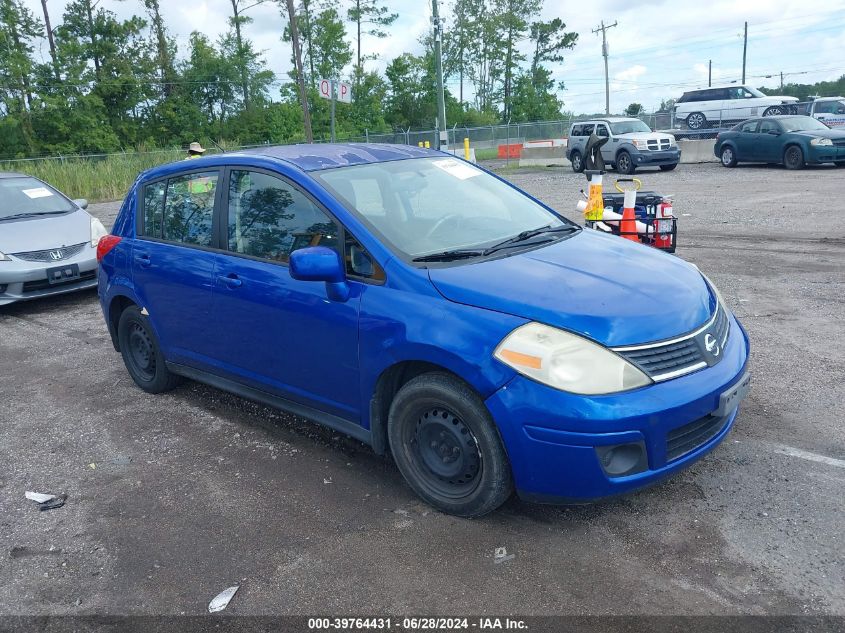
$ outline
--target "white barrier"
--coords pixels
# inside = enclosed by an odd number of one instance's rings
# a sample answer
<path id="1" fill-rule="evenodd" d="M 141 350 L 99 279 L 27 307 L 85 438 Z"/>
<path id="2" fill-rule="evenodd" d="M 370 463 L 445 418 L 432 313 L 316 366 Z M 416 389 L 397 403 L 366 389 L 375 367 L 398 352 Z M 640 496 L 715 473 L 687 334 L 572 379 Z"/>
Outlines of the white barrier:
<path id="1" fill-rule="evenodd" d="M 678 145 L 682 152 L 680 162 L 683 164 L 689 164 L 713 162 L 719 162 L 719 159 L 714 154 L 715 139 L 693 140 L 688 140 L 682 139 L 677 141 Z"/>

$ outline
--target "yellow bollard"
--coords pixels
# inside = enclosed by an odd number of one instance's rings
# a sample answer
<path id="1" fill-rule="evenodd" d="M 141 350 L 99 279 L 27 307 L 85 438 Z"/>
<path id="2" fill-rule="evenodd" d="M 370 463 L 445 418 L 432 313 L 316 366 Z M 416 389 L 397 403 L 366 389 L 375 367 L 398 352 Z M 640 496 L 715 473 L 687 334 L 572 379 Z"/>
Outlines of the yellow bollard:
<path id="1" fill-rule="evenodd" d="M 425 141 L 425 148 L 430 148 L 430 141 Z"/>
<path id="2" fill-rule="evenodd" d="M 470 143 L 469 138 L 465 137 L 464 140 L 464 154 L 465 160 L 470 161 Z"/>
<path id="3" fill-rule="evenodd" d="M 424 143 L 421 141 L 418 142 L 418 147 L 422 148 L 424 147 Z"/>

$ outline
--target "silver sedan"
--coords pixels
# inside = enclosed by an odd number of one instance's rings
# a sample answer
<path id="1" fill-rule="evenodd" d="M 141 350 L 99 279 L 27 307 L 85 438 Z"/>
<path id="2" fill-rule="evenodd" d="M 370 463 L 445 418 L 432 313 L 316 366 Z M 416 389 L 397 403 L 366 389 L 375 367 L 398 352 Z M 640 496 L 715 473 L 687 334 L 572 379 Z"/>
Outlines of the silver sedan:
<path id="1" fill-rule="evenodd" d="M 107 233 L 101 222 L 86 212 L 87 201 L 70 199 L 40 180 L 23 174 L 0 172 L 0 306 L 19 301 L 95 287 L 97 283 L 97 269 L 96 248 L 100 238 Z"/>

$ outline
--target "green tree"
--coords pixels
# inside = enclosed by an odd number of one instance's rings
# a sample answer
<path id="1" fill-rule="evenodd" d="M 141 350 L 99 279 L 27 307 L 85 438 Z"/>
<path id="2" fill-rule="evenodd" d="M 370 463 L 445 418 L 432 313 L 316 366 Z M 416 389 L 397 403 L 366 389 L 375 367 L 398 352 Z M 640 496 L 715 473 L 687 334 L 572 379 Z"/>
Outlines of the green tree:
<path id="1" fill-rule="evenodd" d="M 18 129 L 17 134 L 30 152 L 34 147 L 33 131 L 30 114 L 33 103 L 31 76 L 34 69 L 32 40 L 43 34 L 40 24 L 23 4 L 22 0 L 0 0 L 0 65 L 0 99 L 4 111 L 10 116 L 11 120 L 7 125 Z"/>
<path id="2" fill-rule="evenodd" d="M 504 58 L 502 71 L 503 97 L 503 120 L 508 120 L 512 116 L 511 105 L 514 78 L 517 73 L 519 64 L 526 59 L 519 49 L 520 43 L 525 40 L 529 32 L 529 21 L 530 17 L 539 13 L 542 7 L 542 0 L 493 0 L 493 5 L 496 16 L 497 33 L 503 44 L 504 50 Z"/>
<path id="3" fill-rule="evenodd" d="M 625 113 L 629 116 L 633 117 L 639 115 L 643 110 L 642 104 L 638 103 L 632 103 L 626 108 Z"/>
<path id="4" fill-rule="evenodd" d="M 363 71 L 363 61 L 374 58 L 373 54 L 368 56 L 362 54 L 362 35 L 367 35 L 379 38 L 385 38 L 388 34 L 382 29 L 392 25 L 398 17 L 398 13 L 391 13 L 387 7 L 379 4 L 377 0 L 350 0 L 352 6 L 347 10 L 347 20 L 355 25 L 356 29 L 357 65 L 359 70 Z"/>

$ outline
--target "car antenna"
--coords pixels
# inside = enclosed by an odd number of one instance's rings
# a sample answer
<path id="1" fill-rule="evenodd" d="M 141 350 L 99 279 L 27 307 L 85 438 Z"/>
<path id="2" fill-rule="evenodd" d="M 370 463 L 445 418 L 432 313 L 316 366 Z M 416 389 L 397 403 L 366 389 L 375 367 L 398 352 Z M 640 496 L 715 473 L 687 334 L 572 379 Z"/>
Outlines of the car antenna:
<path id="1" fill-rule="evenodd" d="M 213 139 L 210 139 L 213 144 L 219 149 L 221 153 L 225 153 L 228 151 L 223 148 L 212 138 Z"/>

